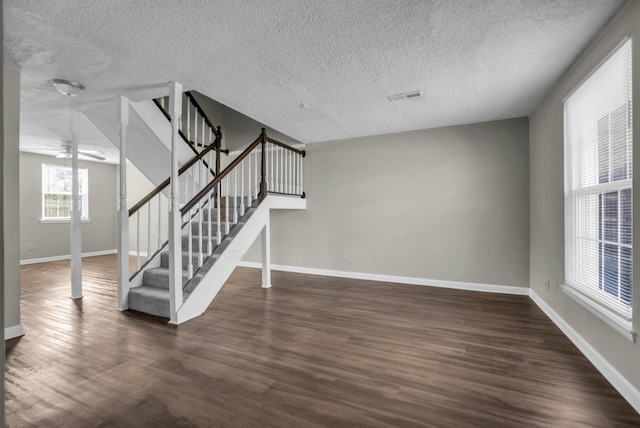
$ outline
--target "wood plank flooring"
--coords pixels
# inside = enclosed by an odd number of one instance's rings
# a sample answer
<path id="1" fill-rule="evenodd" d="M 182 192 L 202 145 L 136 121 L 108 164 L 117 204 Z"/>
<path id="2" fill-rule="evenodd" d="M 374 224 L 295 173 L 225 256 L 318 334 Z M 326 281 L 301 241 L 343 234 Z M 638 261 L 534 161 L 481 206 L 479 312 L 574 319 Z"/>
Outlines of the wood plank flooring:
<path id="1" fill-rule="evenodd" d="M 22 266 L 22 315 L 26 336 L 7 342 L 6 404 L 8 427 L 22 427 L 640 427 L 640 416 L 615 390 L 527 297 L 501 295 L 273 272 L 273 289 L 260 289 L 260 271 L 238 267 L 205 316 L 176 327 L 163 320 L 138 313 L 116 311 L 116 256 L 100 256 L 83 260 L 85 297 L 79 301 L 70 300 L 68 261 Z"/>

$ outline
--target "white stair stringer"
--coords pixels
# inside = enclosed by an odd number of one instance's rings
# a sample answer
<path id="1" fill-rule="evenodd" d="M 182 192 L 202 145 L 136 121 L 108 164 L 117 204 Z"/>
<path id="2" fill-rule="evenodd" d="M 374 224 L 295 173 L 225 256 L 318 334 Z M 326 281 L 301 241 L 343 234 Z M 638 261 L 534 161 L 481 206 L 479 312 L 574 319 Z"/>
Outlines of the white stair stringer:
<path id="1" fill-rule="evenodd" d="M 266 225 L 271 209 L 306 209 L 306 199 L 299 197 L 268 195 L 256 209 L 212 267 L 202 278 L 200 282 L 178 309 L 175 319 L 176 324 L 182 323 L 201 315 L 206 310 L 250 247 Z"/>

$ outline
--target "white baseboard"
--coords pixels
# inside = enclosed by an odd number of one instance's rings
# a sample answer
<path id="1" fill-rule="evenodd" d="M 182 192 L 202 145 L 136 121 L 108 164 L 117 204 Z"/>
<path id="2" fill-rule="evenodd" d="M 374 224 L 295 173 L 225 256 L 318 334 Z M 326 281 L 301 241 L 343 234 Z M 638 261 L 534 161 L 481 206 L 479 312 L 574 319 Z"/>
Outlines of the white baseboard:
<path id="1" fill-rule="evenodd" d="M 48 262 L 66 260 L 70 260 L 71 256 L 69 255 L 59 255 L 61 256 L 56 256 L 39 258 L 20 260 L 20 265 L 24 265 L 31 264 Z M 108 250 L 92 252 L 82 253 L 82 257 L 89 257 L 105 255 L 114 254 L 118 253 L 116 249 L 111 249 L 113 250 Z"/>
<path id="2" fill-rule="evenodd" d="M 640 414 L 640 391 L 636 388 L 623 376 L 575 330 L 540 297 L 531 289 L 529 289 L 529 296 L 538 306 L 574 344 L 596 368 L 632 406 Z"/>
<path id="3" fill-rule="evenodd" d="M 9 327 L 6 327 L 5 330 L 4 335 L 5 341 L 11 339 L 22 336 L 24 335 L 24 331 L 22 326 L 23 325 L 20 324 Z"/>
<path id="4" fill-rule="evenodd" d="M 271 264 L 272 270 L 324 276 L 347 278 L 414 285 L 427 286 L 474 291 L 519 295 L 529 295 L 529 288 L 521 287 L 476 283 L 438 280 L 410 277 L 387 275 L 321 269 Z M 254 268 L 262 268 L 262 263 L 241 261 L 238 266 Z"/>
<path id="5" fill-rule="evenodd" d="M 136 251 L 129 251 L 129 255 L 132 256 L 136 256 L 138 255 L 138 252 Z M 147 252 L 140 252 L 139 255 L 142 257 L 147 257 Z"/>

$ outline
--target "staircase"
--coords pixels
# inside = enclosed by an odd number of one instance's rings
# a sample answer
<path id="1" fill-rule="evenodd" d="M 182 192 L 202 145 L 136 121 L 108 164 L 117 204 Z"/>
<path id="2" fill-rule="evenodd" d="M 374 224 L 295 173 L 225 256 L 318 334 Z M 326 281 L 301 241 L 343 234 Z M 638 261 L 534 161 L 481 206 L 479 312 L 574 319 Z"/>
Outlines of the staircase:
<path id="1" fill-rule="evenodd" d="M 127 283 L 119 276 L 119 295 L 127 296 L 128 309 L 168 318 L 171 323 L 179 324 L 200 315 L 206 310 L 246 252 L 258 236 L 268 230 L 270 211 L 274 209 L 306 209 L 306 201 L 303 189 L 303 160 L 305 152 L 269 138 L 264 129 L 255 141 L 239 154 L 229 156 L 229 165 L 221 171 L 220 153 L 229 153 L 221 148 L 222 133 L 220 127 L 215 128 L 188 92 L 183 98 L 186 106 L 183 110 L 182 128 L 172 130 L 191 146 L 195 156 L 183 163 L 178 172 L 175 188 L 171 186 L 171 177 L 164 180 L 149 194 L 129 210 L 129 224 L 127 229 L 131 238 L 131 247 L 136 260 L 136 270 Z M 155 100 L 155 104 L 170 123 L 172 117 L 165 109 L 166 101 Z"/>
<path id="2" fill-rule="evenodd" d="M 247 210 L 230 229 L 218 245 L 215 231 L 219 227 L 224 228 L 226 224 L 217 222 L 218 207 L 202 209 L 202 219 L 191 222 L 191 235 L 187 229 L 186 225 L 182 232 L 182 276 L 184 285 L 183 290 L 183 302 L 187 300 L 191 293 L 211 269 L 256 209 L 257 201 L 252 200 Z M 162 317 L 170 318 L 169 286 L 170 281 L 169 260 L 169 251 L 166 247 L 159 255 L 159 266 L 145 269 L 141 272 L 142 278 L 139 286 L 129 289 L 129 308 L 135 310 Z M 201 266 L 189 281 L 189 265 L 193 266 L 198 264 L 200 251 L 206 251 L 210 244 L 213 248 L 211 254 Z M 189 256 L 189 240 L 191 244 L 192 252 Z M 212 228 L 212 238 L 210 237 L 208 231 Z"/>

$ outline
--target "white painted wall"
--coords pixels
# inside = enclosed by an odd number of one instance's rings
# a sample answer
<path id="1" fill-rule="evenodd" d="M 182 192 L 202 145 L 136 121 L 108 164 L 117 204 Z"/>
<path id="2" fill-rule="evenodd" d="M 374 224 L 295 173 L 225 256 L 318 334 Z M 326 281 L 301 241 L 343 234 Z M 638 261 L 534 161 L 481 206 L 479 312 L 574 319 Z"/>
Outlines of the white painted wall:
<path id="1" fill-rule="evenodd" d="M 307 145 L 305 163 L 305 188 L 308 198 L 307 211 L 276 212 L 272 214 L 272 264 L 309 268 L 521 287 L 529 286 L 528 119 L 502 121 Z M 257 241 L 243 260 L 251 262 L 260 262 L 260 247 Z"/>
<path id="2" fill-rule="evenodd" d="M 564 216 L 563 107 L 562 99 L 626 36 L 630 34 L 634 36 L 633 56 L 634 60 L 633 86 L 634 98 L 634 170 L 640 170 L 640 82 L 640 2 L 628 2 L 629 7 L 621 10 L 587 48 L 570 70 L 564 75 L 530 117 L 530 192 L 531 242 L 530 255 L 531 273 L 530 277 L 531 289 L 615 369 L 638 390 L 640 389 L 640 344 L 630 342 L 563 293 L 556 283 L 562 284 L 564 280 Z M 634 292 L 634 317 L 636 331 L 640 322 L 640 290 L 636 285 Z M 640 212 L 636 209 L 634 213 L 634 242 L 640 242 Z M 636 206 L 640 198 L 640 175 L 634 176 L 634 199 Z M 640 254 L 635 250 L 633 265 L 636 279 L 640 270 Z M 548 290 L 545 284 L 548 279 L 552 285 Z"/>
<path id="3" fill-rule="evenodd" d="M 42 223 L 40 219 L 42 214 L 41 188 L 42 184 L 42 163 L 70 166 L 72 161 L 53 157 L 20 152 L 20 260 L 25 260 L 70 255 L 70 238 L 69 223 Z M 114 250 L 116 246 L 117 177 L 117 166 L 98 162 L 80 161 L 79 168 L 88 168 L 89 180 L 89 212 L 90 222 L 82 222 L 82 252 L 87 253 Z M 33 250 L 29 250 L 29 244 L 33 244 Z"/>

